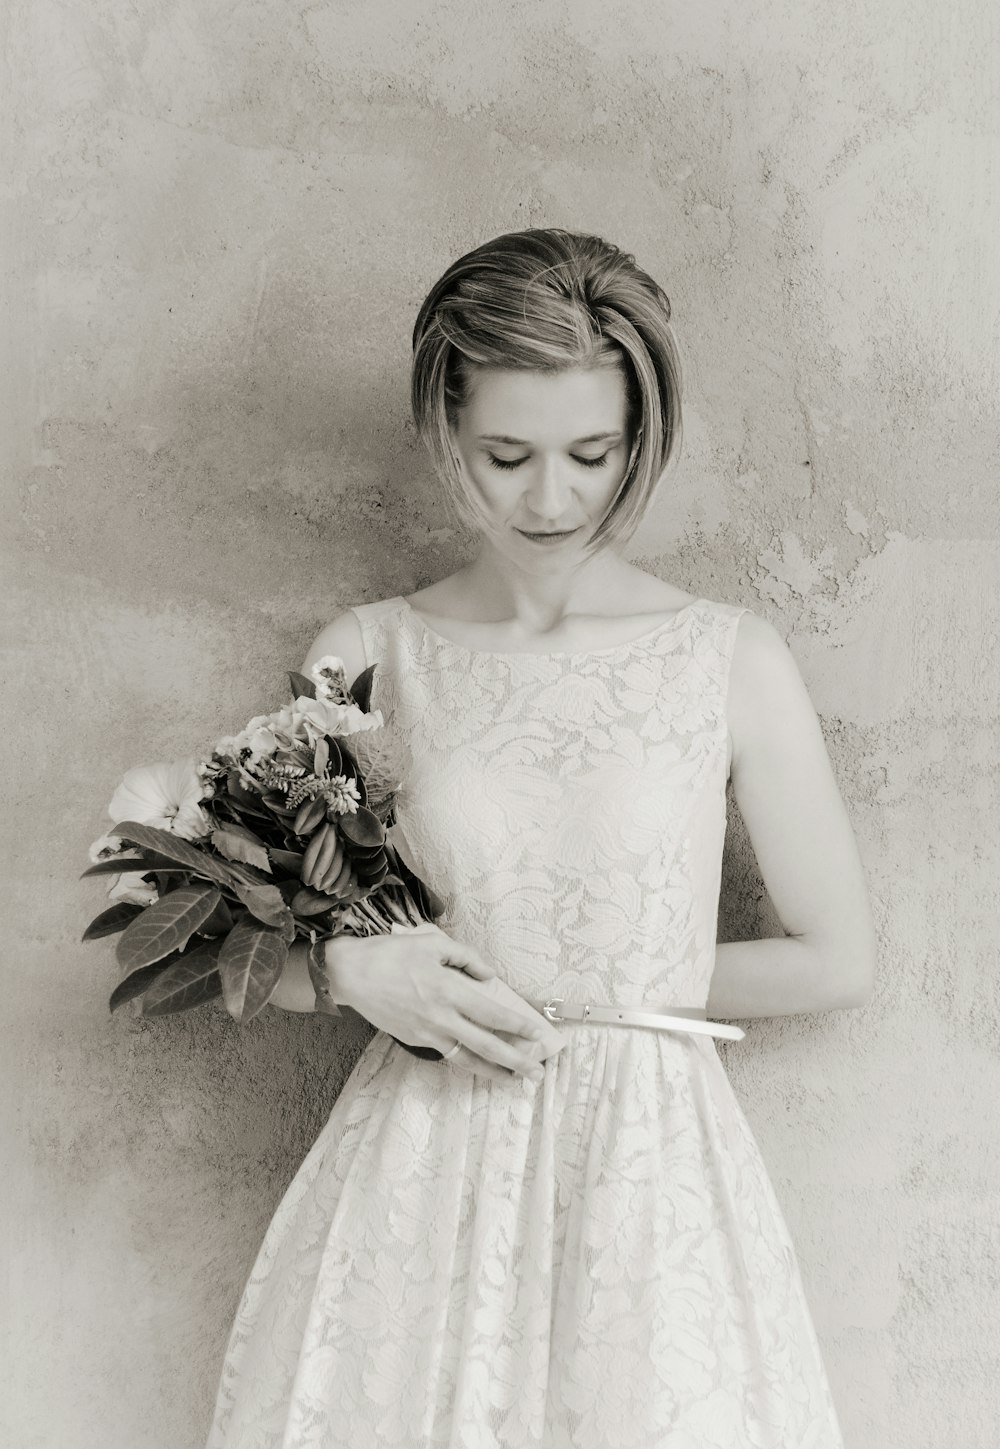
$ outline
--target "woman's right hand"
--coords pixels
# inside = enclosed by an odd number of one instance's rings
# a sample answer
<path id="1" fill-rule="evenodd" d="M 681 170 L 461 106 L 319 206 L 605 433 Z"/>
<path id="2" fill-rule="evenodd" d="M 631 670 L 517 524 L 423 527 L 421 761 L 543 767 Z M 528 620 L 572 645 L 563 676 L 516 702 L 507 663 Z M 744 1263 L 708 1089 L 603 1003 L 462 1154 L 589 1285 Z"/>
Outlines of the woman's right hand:
<path id="1" fill-rule="evenodd" d="M 461 1049 L 448 1059 L 448 1066 L 507 1081 L 519 1072 L 537 1081 L 542 1079 L 541 1057 L 547 1022 L 526 1003 L 524 1013 L 499 1001 L 479 986 L 497 974 L 474 948 L 455 939 L 429 921 L 417 927 L 369 937 L 336 936 L 324 943 L 327 975 L 334 1000 L 353 1009 L 373 1025 L 410 1045 L 430 1047 L 447 1053 L 458 1040 Z"/>

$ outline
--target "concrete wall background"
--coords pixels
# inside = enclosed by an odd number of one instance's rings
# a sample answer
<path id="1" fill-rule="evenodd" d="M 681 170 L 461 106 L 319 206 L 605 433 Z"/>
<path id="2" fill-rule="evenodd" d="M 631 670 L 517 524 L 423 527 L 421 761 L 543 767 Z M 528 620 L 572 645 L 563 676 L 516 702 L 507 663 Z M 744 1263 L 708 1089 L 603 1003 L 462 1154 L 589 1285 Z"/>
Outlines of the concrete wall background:
<path id="1" fill-rule="evenodd" d="M 735 0 L 654 8 L 627 0 L 309 4 L 9 0 L 4 19 L 6 363 L 3 610 L 8 634 L 3 1084 L 7 1295 L 5 1441 L 22 1449 L 199 1449 L 232 1312 L 266 1225 L 364 1042 L 331 1024 L 270 1011 L 245 1030 L 211 1009 L 153 1024 L 106 1008 L 114 957 L 78 935 L 104 901 L 97 883 L 77 880 L 117 779 L 132 764 L 175 758 L 274 704 L 316 630 L 347 602 L 405 592 L 453 569 L 463 557 L 407 415 L 408 333 L 423 292 L 454 256 L 503 229 L 555 224 L 602 233 L 631 249 L 672 295 L 688 380 L 685 455 L 629 556 L 679 585 L 756 608 L 788 636 L 816 702 L 866 861 L 883 947 L 878 993 L 866 1011 L 760 1021 L 725 1063 L 757 1134 L 796 1241 L 850 1449 L 984 1449 L 995 1442 L 999 1183 L 992 1123 L 1000 1080 L 997 952 L 998 330 L 997 22 L 988 0 Z M 768 933 L 772 924 L 738 819 L 733 819 L 720 936 Z"/>

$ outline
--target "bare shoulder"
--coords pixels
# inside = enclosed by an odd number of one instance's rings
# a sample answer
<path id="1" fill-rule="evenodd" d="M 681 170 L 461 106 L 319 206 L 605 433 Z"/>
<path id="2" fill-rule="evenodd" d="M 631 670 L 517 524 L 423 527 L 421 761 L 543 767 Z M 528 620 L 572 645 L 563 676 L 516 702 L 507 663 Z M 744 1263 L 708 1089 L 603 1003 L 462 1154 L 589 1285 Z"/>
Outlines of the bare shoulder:
<path id="1" fill-rule="evenodd" d="M 729 680 L 727 712 L 732 744 L 732 769 L 735 777 L 743 760 L 763 741 L 782 739 L 787 747 L 790 736 L 815 738 L 820 733 L 818 720 L 793 652 L 777 628 L 764 618 L 748 610 L 739 616 L 733 648 Z"/>
<path id="2" fill-rule="evenodd" d="M 309 647 L 302 666 L 302 672 L 307 674 L 312 665 L 325 655 L 336 655 L 344 660 L 346 680 L 351 684 L 367 666 L 362 633 L 357 615 L 351 608 L 345 608 L 321 629 Z"/>
<path id="3" fill-rule="evenodd" d="M 465 576 L 466 570 L 462 569 L 415 590 L 411 594 L 402 596 L 405 602 L 418 613 L 443 620 L 465 621 L 475 614 L 475 606 L 478 596 L 477 591 L 466 584 Z"/>
<path id="4" fill-rule="evenodd" d="M 763 662 L 770 658 L 790 653 L 787 644 L 778 630 L 771 622 L 750 610 L 746 609 L 739 615 L 732 662 L 733 670 L 745 670 L 755 662 Z"/>

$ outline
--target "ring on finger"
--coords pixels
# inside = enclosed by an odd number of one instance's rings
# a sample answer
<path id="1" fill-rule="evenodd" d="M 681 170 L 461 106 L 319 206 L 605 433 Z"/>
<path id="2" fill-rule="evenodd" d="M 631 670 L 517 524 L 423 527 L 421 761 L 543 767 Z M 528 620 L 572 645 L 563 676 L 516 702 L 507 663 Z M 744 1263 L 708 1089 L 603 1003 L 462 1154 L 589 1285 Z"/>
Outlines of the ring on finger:
<path id="1" fill-rule="evenodd" d="M 461 1045 L 462 1045 L 460 1041 L 456 1041 L 452 1047 L 448 1051 L 443 1053 L 441 1059 L 443 1060 L 447 1060 L 454 1057 L 460 1049 Z"/>

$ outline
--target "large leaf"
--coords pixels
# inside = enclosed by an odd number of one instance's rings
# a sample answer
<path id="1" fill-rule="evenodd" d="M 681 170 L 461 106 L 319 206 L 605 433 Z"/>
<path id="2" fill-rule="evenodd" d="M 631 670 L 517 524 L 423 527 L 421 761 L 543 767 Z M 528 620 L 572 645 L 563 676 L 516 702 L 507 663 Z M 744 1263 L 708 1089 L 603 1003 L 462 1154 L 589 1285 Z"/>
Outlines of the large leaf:
<path id="1" fill-rule="evenodd" d="M 83 933 L 81 940 L 84 941 L 101 938 L 122 931 L 145 907 L 131 902 L 117 902 L 93 919 Z"/>
<path id="2" fill-rule="evenodd" d="M 230 861 L 246 863 L 257 867 L 267 873 L 271 874 L 271 865 L 266 849 L 258 837 L 245 826 L 230 823 L 213 830 L 211 838 L 214 846 Z"/>
<path id="3" fill-rule="evenodd" d="M 265 791 L 261 797 L 271 816 L 275 816 L 285 820 L 294 820 L 298 813 L 298 807 L 288 807 L 286 794 L 277 789 Z"/>
<path id="4" fill-rule="evenodd" d="M 149 1017 L 169 1014 L 191 1009 L 222 994 L 222 985 L 217 966 L 223 943 L 219 938 L 208 942 L 187 953 L 158 976 L 146 992 L 142 1004 L 143 1015 Z"/>
<path id="5" fill-rule="evenodd" d="M 171 951 L 181 949 L 196 929 L 204 923 L 216 908 L 222 897 L 216 888 L 207 885 L 191 884 L 179 888 L 148 906 L 126 928 L 117 943 L 116 956 L 123 967 L 132 970 L 159 960 Z"/>
<path id="6" fill-rule="evenodd" d="M 121 980 L 112 993 L 108 1003 L 111 1012 L 124 1003 L 143 993 L 157 977 L 169 970 L 174 962 L 174 956 L 167 959 L 155 962 L 135 970 Z"/>
<path id="7" fill-rule="evenodd" d="M 362 848 L 376 849 L 384 843 L 385 834 L 381 823 L 373 812 L 361 805 L 355 813 L 347 813 L 339 817 L 338 824 L 341 834 L 349 841 Z"/>
<path id="8" fill-rule="evenodd" d="M 278 932 L 249 919 L 244 919 L 235 926 L 226 939 L 218 959 L 218 966 L 226 1008 L 237 1022 L 244 1023 L 256 1016 L 269 999 L 276 987 L 288 955 L 289 944 Z"/>
<path id="9" fill-rule="evenodd" d="M 161 853 L 173 861 L 186 866 L 194 872 L 228 886 L 237 880 L 252 883 L 266 881 L 267 876 L 250 865 L 222 860 L 174 833 L 135 822 L 127 821 L 114 826 L 112 832 L 145 849 Z"/>
<path id="10" fill-rule="evenodd" d="M 227 774 L 226 793 L 239 807 L 243 812 L 267 819 L 267 813 L 261 808 L 260 796 L 243 784 L 236 770 L 232 770 Z"/>
<path id="11" fill-rule="evenodd" d="M 220 897 L 219 903 L 211 914 L 198 929 L 199 933 L 209 937 L 223 936 L 231 929 L 234 923 L 234 919 L 225 899 Z"/>
<path id="12" fill-rule="evenodd" d="M 329 910 L 340 903 L 332 897 L 324 892 L 318 892 L 303 886 L 297 890 L 290 902 L 291 909 L 296 915 L 308 917 L 317 915 Z"/>
<path id="13" fill-rule="evenodd" d="M 185 872 L 190 868 L 166 857 L 150 852 L 145 852 L 142 856 L 133 857 L 121 856 L 104 860 L 90 866 L 82 872 L 80 878 L 110 874 L 138 873 L 144 874 L 157 870 Z"/>
<path id="14" fill-rule="evenodd" d="M 246 886 L 238 885 L 234 888 L 239 898 L 252 914 L 266 925 L 279 929 L 286 933 L 291 929 L 290 941 L 294 935 L 294 924 L 291 913 L 280 890 L 275 886 Z"/>
<path id="15" fill-rule="evenodd" d="M 272 846 L 269 850 L 269 854 L 272 864 L 289 873 L 298 879 L 300 875 L 301 867 L 304 856 L 303 852 L 287 850 Z"/>

